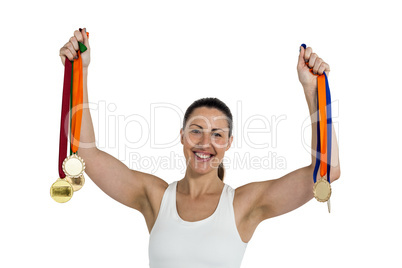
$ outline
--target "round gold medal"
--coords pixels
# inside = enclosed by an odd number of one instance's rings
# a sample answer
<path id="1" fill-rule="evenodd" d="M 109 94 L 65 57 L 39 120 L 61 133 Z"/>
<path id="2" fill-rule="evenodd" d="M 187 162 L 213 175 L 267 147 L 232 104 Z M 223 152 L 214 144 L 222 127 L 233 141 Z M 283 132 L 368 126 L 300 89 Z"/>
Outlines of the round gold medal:
<path id="1" fill-rule="evenodd" d="M 72 178 L 68 177 L 64 178 L 72 185 L 74 192 L 80 190 L 83 186 L 85 182 L 84 174 L 76 178 Z"/>
<path id="2" fill-rule="evenodd" d="M 315 183 L 313 189 L 314 197 L 320 202 L 327 202 L 329 199 L 331 195 L 331 188 L 330 184 L 325 178 L 321 178 Z"/>
<path id="3" fill-rule="evenodd" d="M 53 183 L 50 189 L 50 194 L 53 199 L 57 202 L 59 203 L 63 203 L 68 201 L 72 198 L 73 192 L 73 188 L 71 184 L 67 181 L 64 179 L 60 179 L 60 178 L 54 183 Z"/>
<path id="4" fill-rule="evenodd" d="M 78 178 L 82 175 L 85 170 L 85 163 L 83 159 L 76 154 L 74 153 L 66 158 L 63 162 L 62 166 L 63 170 L 67 177 L 74 178 Z"/>

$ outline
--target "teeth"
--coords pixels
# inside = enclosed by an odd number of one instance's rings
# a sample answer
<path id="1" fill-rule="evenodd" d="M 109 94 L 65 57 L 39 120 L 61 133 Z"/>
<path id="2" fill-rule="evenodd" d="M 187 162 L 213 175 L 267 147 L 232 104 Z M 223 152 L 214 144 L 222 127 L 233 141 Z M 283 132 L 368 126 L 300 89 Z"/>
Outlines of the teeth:
<path id="1" fill-rule="evenodd" d="M 212 157 L 210 156 L 212 155 L 207 155 L 203 154 L 195 153 L 197 156 L 204 159 Z"/>

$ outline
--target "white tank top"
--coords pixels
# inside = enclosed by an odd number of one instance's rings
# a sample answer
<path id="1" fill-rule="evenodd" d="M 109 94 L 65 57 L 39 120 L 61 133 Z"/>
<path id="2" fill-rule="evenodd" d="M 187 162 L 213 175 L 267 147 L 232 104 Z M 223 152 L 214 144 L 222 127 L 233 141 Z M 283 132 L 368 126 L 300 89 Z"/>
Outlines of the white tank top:
<path id="1" fill-rule="evenodd" d="M 214 213 L 206 219 L 194 222 L 190 222 L 182 220 L 177 212 L 176 201 L 177 181 L 170 183 L 163 196 L 160 209 L 155 223 L 151 231 L 149 239 L 149 268 L 239 268 L 245 252 L 248 243 L 243 243 L 236 227 L 233 204 L 235 190 L 225 183 L 217 208 Z"/>

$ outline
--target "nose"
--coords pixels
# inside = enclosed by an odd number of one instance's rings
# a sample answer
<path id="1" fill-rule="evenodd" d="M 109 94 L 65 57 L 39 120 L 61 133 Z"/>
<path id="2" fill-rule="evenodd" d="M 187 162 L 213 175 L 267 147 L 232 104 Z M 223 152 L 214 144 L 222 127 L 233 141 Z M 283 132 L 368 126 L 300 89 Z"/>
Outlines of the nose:
<path id="1" fill-rule="evenodd" d="M 201 149 L 208 148 L 210 147 L 211 143 L 211 136 L 208 131 L 204 131 L 203 130 L 202 135 L 196 147 Z"/>

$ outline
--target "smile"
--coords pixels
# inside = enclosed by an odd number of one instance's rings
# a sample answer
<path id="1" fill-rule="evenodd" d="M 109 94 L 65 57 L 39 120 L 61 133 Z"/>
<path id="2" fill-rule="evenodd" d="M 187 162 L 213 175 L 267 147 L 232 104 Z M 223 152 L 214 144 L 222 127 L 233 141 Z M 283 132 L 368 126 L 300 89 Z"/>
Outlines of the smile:
<path id="1" fill-rule="evenodd" d="M 213 154 L 206 153 L 194 152 L 192 153 L 194 153 L 196 157 L 195 158 L 199 161 L 209 161 L 213 156 Z"/>

